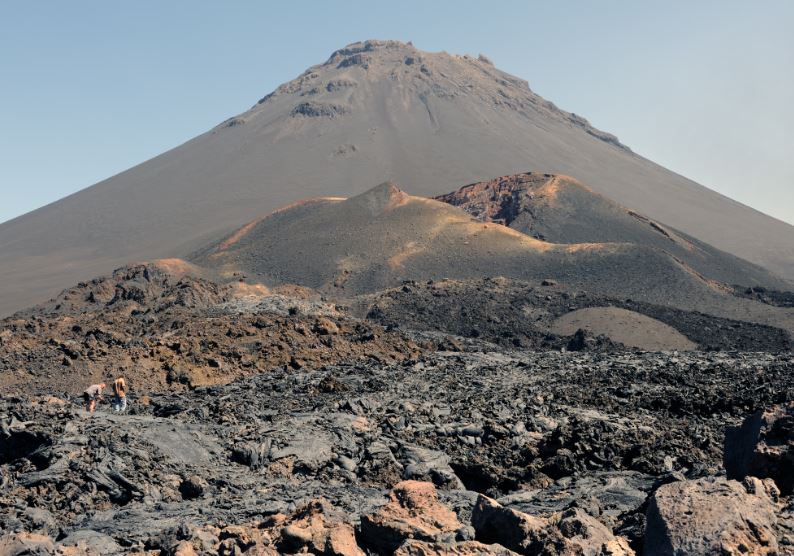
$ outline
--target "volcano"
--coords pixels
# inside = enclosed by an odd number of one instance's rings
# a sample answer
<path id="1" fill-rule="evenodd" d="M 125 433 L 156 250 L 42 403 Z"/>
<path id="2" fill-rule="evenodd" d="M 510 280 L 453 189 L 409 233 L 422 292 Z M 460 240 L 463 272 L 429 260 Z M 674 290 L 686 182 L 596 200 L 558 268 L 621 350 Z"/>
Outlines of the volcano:
<path id="1" fill-rule="evenodd" d="M 393 41 L 369 41 L 349 45 L 260 100 L 248 110 L 172 150 L 66 198 L 0 225 L 0 315 L 38 302 L 75 282 L 105 273 L 132 260 L 183 257 L 224 238 L 243 225 L 278 208 L 306 198 L 334 195 L 355 197 L 379 183 L 392 179 L 411 195 L 430 197 L 446 193 L 461 185 L 530 169 L 568 175 L 589 185 L 596 194 L 723 251 L 762 266 L 789 280 L 794 278 L 794 228 L 722 196 L 635 154 L 614 136 L 594 128 L 583 117 L 562 110 L 533 92 L 525 81 L 498 70 L 487 58 L 423 52 L 411 45 Z"/>
<path id="2" fill-rule="evenodd" d="M 791 310 L 737 298 L 724 281 L 758 281 L 784 286 L 784 282 L 760 268 L 701 243 L 695 243 L 671 229 L 604 200 L 570 178 L 525 174 L 468 186 L 435 200 L 410 195 L 389 181 L 351 198 L 323 197 L 300 201 L 252 221 L 220 240 L 190 255 L 190 262 L 225 281 L 242 280 L 272 286 L 295 284 L 320 291 L 335 299 L 349 299 L 397 287 L 404 281 L 467 280 L 495 276 L 538 283 L 550 278 L 575 291 L 585 291 L 621 299 L 632 299 L 794 329 Z M 514 215 L 514 219 L 488 219 L 474 207 L 484 208 L 486 213 Z M 504 208 L 507 199 L 514 199 L 520 208 L 514 212 Z M 540 228 L 558 242 L 531 236 Z M 510 188 L 518 196 L 501 196 Z"/>

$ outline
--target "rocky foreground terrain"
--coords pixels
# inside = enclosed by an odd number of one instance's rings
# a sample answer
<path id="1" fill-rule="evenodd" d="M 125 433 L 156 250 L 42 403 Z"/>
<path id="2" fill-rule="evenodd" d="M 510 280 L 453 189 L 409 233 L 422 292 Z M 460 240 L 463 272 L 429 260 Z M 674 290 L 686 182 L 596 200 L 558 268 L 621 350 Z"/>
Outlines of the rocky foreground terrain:
<path id="1" fill-rule="evenodd" d="M 261 554 L 309 552 L 319 554 L 633 554 L 782 554 L 794 552 L 791 473 L 792 413 L 729 430 L 728 453 L 725 457 L 725 431 L 762 409 L 794 398 L 794 358 L 791 354 L 735 353 L 639 353 L 507 352 L 494 348 L 489 351 L 429 353 L 393 364 L 365 362 L 296 369 L 286 366 L 227 384 L 171 393 L 134 394 L 128 414 L 114 415 L 104 406 L 91 416 L 80 407 L 78 397 L 4 397 L 0 403 L 0 529 L 9 533 L 0 544 L 6 552 L 54 553 Z M 725 467 L 736 481 L 725 479 Z M 749 472 L 765 479 L 746 478 Z"/>
<path id="2" fill-rule="evenodd" d="M 334 301 L 304 287 L 248 284 L 241 275 L 219 282 L 184 261 L 170 260 L 119 268 L 113 275 L 76 285 L 53 299 L 0 322 L 0 554 L 127 554 L 502 554 L 794 554 L 794 405 L 794 358 L 787 330 L 574 290 L 550 279 L 536 284 L 500 278 L 404 282 L 401 287 Z M 646 319 L 639 334 L 676 334 L 701 351 L 642 351 L 588 331 L 560 332 L 554 323 L 584 310 L 620 311 Z M 105 403 L 92 415 L 83 410 L 81 392 L 88 384 L 124 374 L 131 387 L 128 413 L 115 415 Z M 785 293 L 740 291 L 776 303 L 785 304 Z"/>
<path id="3" fill-rule="evenodd" d="M 422 354 L 439 351 L 552 350 L 619 352 L 638 347 L 649 351 L 647 337 L 654 335 L 659 345 L 675 345 L 676 338 L 684 341 L 690 350 L 789 353 L 794 343 L 788 331 L 758 323 L 729 319 L 653 304 L 592 294 L 549 281 L 535 284 L 503 278 L 404 282 L 400 287 L 352 298 L 333 301 L 307 288 L 291 286 L 272 289 L 239 281 L 217 282 L 201 276 L 203 270 L 177 259 L 121 267 L 113 275 L 78 284 L 47 302 L 0 321 L 0 393 L 23 395 L 81 394 L 86 385 L 124 375 L 138 393 L 181 391 L 220 384 L 282 368 L 313 369 L 341 363 L 392 363 L 415 360 Z M 624 324 L 633 334 L 625 337 L 613 329 L 611 337 L 601 335 L 597 321 L 591 329 L 559 330 L 559 320 L 592 309 L 603 311 L 618 309 L 648 321 Z"/>

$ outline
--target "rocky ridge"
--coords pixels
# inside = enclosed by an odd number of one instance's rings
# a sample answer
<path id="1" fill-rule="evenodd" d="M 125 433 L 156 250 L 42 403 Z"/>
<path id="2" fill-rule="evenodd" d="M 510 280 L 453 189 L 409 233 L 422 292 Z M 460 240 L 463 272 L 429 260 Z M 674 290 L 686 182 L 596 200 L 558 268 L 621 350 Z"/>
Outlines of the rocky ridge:
<path id="1" fill-rule="evenodd" d="M 53 300 L 0 322 L 0 384 L 4 392 L 80 392 L 86 383 L 102 381 L 119 374 L 126 375 L 140 391 L 176 390 L 227 382 L 287 365 L 294 369 L 357 360 L 398 361 L 417 356 L 421 348 L 405 335 L 384 330 L 378 325 L 350 318 L 301 287 L 273 291 L 235 281 L 223 284 L 175 271 L 173 260 L 167 266 L 160 262 L 121 267 L 111 276 L 80 284 L 67 290 Z"/>

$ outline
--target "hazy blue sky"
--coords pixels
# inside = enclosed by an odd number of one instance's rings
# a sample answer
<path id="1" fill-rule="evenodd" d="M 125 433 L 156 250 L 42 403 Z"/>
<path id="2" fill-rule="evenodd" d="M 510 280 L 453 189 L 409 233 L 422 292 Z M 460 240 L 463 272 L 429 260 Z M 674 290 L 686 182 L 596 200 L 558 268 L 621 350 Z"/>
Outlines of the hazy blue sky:
<path id="1" fill-rule="evenodd" d="M 417 2 L 218 2 L 138 0 L 128 2 L 4 0 L 0 10 L 0 222 L 92 184 L 177 145 L 254 104 L 262 96 L 350 42 L 371 38 L 410 40 L 422 50 L 489 55 L 499 68 L 528 80 L 532 89 L 565 109 L 583 115 L 600 128 L 614 133 L 638 153 L 757 209 L 794 224 L 794 1 L 661 1 L 657 3 L 629 1 Z"/>

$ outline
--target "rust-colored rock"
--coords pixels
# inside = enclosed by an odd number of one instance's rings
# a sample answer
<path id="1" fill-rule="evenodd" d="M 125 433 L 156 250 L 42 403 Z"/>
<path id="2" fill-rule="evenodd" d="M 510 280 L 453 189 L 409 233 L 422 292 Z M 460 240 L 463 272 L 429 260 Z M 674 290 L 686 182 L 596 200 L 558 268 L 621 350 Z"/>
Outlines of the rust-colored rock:
<path id="1" fill-rule="evenodd" d="M 463 527 L 454 512 L 439 502 L 436 490 L 432 483 L 416 481 L 403 481 L 395 486 L 390 495 L 390 502 L 373 514 L 361 518 L 361 537 L 366 544 L 374 549 L 389 553 L 395 551 L 404 541 L 413 539 L 433 543 L 454 541 L 457 532 Z"/>
<path id="2" fill-rule="evenodd" d="M 316 333 L 320 335 L 334 335 L 339 333 L 339 328 L 334 322 L 327 318 L 322 317 L 318 319 L 313 328 Z"/>
<path id="3" fill-rule="evenodd" d="M 519 217 L 527 219 L 536 204 L 553 202 L 562 188 L 586 188 L 578 182 L 567 176 L 532 173 L 523 173 L 514 175 L 504 176 L 468 185 L 450 193 L 436 197 L 437 200 L 462 208 L 479 220 L 498 223 L 509 226 Z"/>
<path id="4" fill-rule="evenodd" d="M 190 542 L 184 540 L 178 542 L 173 549 L 171 553 L 175 556 L 197 556 L 197 553 L 193 546 Z"/>
<path id="5" fill-rule="evenodd" d="M 656 491 L 648 507 L 644 551 L 645 556 L 704 555 L 731 555 L 748 554 L 769 556 L 778 554 L 775 532 L 775 506 L 766 493 L 752 494 L 740 483 L 725 479 L 706 478 L 693 481 L 683 481 L 664 485 Z"/>
<path id="6" fill-rule="evenodd" d="M 49 395 L 55 390 L 81 394 L 88 384 L 110 380 L 118 373 L 128 377 L 131 398 L 143 407 L 151 401 L 142 397 L 153 392 L 174 391 L 226 383 L 239 378 L 256 375 L 294 362 L 313 368 L 340 363 L 375 359 L 385 362 L 397 362 L 417 356 L 419 349 L 411 340 L 395 331 L 386 331 L 378 325 L 343 319 L 323 302 L 258 295 L 238 298 L 236 283 L 216 283 L 188 273 L 175 275 L 155 262 L 119 268 L 113 275 L 77 285 L 46 304 L 34 307 L 0 323 L 0 387 L 4 392 Z M 271 303 L 273 311 L 251 311 L 250 303 Z M 22 374 L 15 371 L 21 367 L 45 370 Z M 287 311 L 297 307 L 305 308 L 292 314 Z M 65 356 L 71 366 L 60 366 Z M 46 370 L 58 367 L 58 374 Z M 46 320 L 46 327 L 35 324 Z"/>
<path id="7" fill-rule="evenodd" d="M 634 556 L 635 552 L 629 545 L 626 539 L 615 535 L 604 525 L 596 519 L 580 509 L 568 509 L 558 519 L 556 515 L 549 519 L 549 526 L 546 531 L 550 538 L 557 539 L 557 530 L 564 540 L 557 542 L 564 554 L 580 554 L 596 556 Z"/>
<path id="8" fill-rule="evenodd" d="M 767 498 L 774 503 L 778 502 L 780 498 L 780 491 L 775 482 L 771 479 L 760 479 L 756 477 L 745 477 L 742 483 L 747 492 L 754 495 Z"/>
<path id="9" fill-rule="evenodd" d="M 295 515 L 286 520 L 278 520 L 280 529 L 274 534 L 276 546 L 280 552 L 292 553 L 307 550 L 313 553 L 329 556 L 364 556 L 363 551 L 358 547 L 352 525 L 346 522 L 342 518 L 327 501 L 319 499 L 311 502 L 297 511 Z"/>

